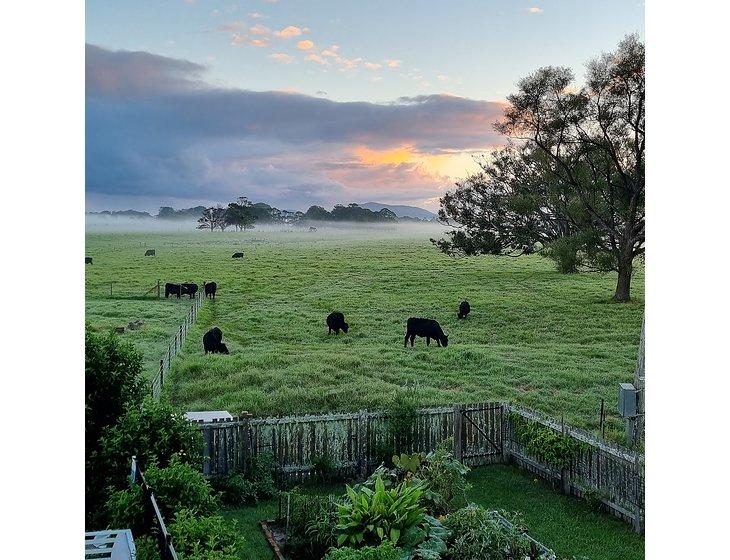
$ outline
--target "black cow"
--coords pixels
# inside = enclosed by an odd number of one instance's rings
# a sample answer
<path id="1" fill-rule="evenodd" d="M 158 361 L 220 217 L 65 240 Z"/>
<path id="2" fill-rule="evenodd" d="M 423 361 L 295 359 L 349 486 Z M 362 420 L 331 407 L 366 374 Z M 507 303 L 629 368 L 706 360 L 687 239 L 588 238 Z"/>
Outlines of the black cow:
<path id="1" fill-rule="evenodd" d="M 465 300 L 463 301 L 462 301 L 459 307 L 458 316 L 459 319 L 465 319 L 470 312 L 470 304 Z"/>
<path id="2" fill-rule="evenodd" d="M 214 327 L 204 334 L 203 339 L 203 343 L 205 354 L 212 353 L 218 353 L 229 354 L 228 350 L 225 344 L 222 343 L 223 333 L 218 327 Z"/>
<path id="3" fill-rule="evenodd" d="M 171 295 L 175 295 L 179 300 L 180 298 L 182 289 L 180 284 L 166 283 L 165 286 L 165 298 L 167 298 Z"/>
<path id="4" fill-rule="evenodd" d="M 329 335 L 334 330 L 336 334 L 339 334 L 340 330 L 344 331 L 344 333 L 348 333 L 349 325 L 345 322 L 343 313 L 337 312 L 332 312 L 327 316 L 326 321 L 328 328 L 329 328 L 328 333 Z"/>
<path id="5" fill-rule="evenodd" d="M 316 232 L 317 230 L 317 228 L 313 226 L 310 226 L 308 230 L 310 232 Z"/>
<path id="6" fill-rule="evenodd" d="M 232 258 L 236 259 L 245 257 L 243 252 L 237 252 L 232 255 Z"/>
<path id="7" fill-rule="evenodd" d="M 205 298 L 210 297 L 211 299 L 215 299 L 216 292 L 217 290 L 217 286 L 216 282 L 209 282 L 211 283 L 204 282 L 204 286 Z"/>
<path id="8" fill-rule="evenodd" d="M 444 333 L 438 322 L 432 319 L 416 318 L 408 318 L 407 325 L 407 329 L 405 334 L 404 347 L 407 346 L 409 339 L 413 348 L 415 336 L 425 337 L 427 345 L 429 347 L 431 338 L 436 339 L 438 346 L 448 346 L 448 338 Z"/>
<path id="9" fill-rule="evenodd" d="M 92 257 L 85 257 L 85 264 L 88 264 L 93 265 L 93 261 Z"/>
<path id="10" fill-rule="evenodd" d="M 155 256 L 155 250 L 153 249 L 149 249 L 145 252 L 145 256 Z"/>
<path id="11" fill-rule="evenodd" d="M 191 300 L 194 297 L 198 290 L 198 285 L 194 283 L 182 283 L 181 286 L 181 295 L 189 295 Z"/>

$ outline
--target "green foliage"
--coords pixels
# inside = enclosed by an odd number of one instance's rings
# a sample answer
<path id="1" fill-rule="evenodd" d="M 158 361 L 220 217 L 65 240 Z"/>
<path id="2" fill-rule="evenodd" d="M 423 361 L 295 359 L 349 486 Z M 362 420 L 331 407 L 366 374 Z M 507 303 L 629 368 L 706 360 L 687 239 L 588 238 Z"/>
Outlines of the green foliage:
<path id="1" fill-rule="evenodd" d="M 202 442 L 199 430 L 167 403 L 146 398 L 141 407 L 130 406 L 116 424 L 107 428 L 100 441 L 100 450 L 94 466 L 107 476 L 107 484 L 116 488 L 125 488 L 130 466 L 130 459 L 134 454 L 142 465 L 156 465 L 164 468 L 175 454 L 183 462 L 200 465 Z"/>
<path id="2" fill-rule="evenodd" d="M 278 494 L 272 474 L 273 464 L 273 456 L 269 453 L 262 453 L 253 458 L 250 468 L 246 473 L 235 471 L 231 472 L 226 475 L 212 480 L 212 485 L 221 495 L 222 502 L 228 505 L 242 505 L 256 503 L 263 499 L 268 499 Z"/>
<path id="3" fill-rule="evenodd" d="M 146 470 L 145 477 L 154 494 L 165 520 L 170 521 L 183 509 L 196 515 L 209 515 L 217 511 L 220 505 L 217 496 L 213 494 L 212 489 L 201 473 L 188 464 L 183 463 L 175 455 L 167 467 L 159 468 L 153 465 Z M 105 506 L 109 527 L 131 527 L 134 534 L 143 534 L 147 529 L 144 525 L 144 500 L 141 486 L 130 483 L 129 488 L 112 492 Z"/>
<path id="4" fill-rule="evenodd" d="M 99 468 L 96 458 L 99 451 L 99 438 L 105 428 L 114 424 L 127 408 L 137 406 L 142 399 L 143 382 L 140 376 L 141 366 L 141 356 L 132 345 L 123 341 L 115 333 L 96 334 L 87 322 L 85 337 L 85 379 L 86 389 L 85 412 L 85 475 L 86 525 L 92 527 L 99 522 L 96 513 L 100 510 L 104 500 L 104 489 L 108 482 L 105 471 Z"/>
<path id="5" fill-rule="evenodd" d="M 340 533 L 338 537 L 338 545 L 348 544 L 352 545 L 377 544 L 385 540 L 398 544 L 404 532 L 422 522 L 424 518 L 424 509 L 418 504 L 423 490 L 417 485 L 409 485 L 404 482 L 393 488 L 387 490 L 379 477 L 375 482 L 374 491 L 363 485 L 356 490 L 346 486 L 347 500 L 338 507 L 339 521 L 337 528 Z"/>
<path id="6" fill-rule="evenodd" d="M 143 535 L 139 536 L 133 532 L 134 538 L 134 543 L 137 555 L 135 560 L 160 560 L 160 554 L 157 542 L 155 538 L 147 535 Z"/>
<path id="7" fill-rule="evenodd" d="M 404 471 L 406 477 L 408 478 L 412 476 L 417 472 L 421 465 L 421 455 L 417 453 L 410 455 L 403 453 L 399 455 L 395 455 L 392 457 L 392 461 L 395 468 Z"/>
<path id="8" fill-rule="evenodd" d="M 331 482 L 338 466 L 336 461 L 328 454 L 323 454 L 312 461 L 313 472 L 316 478 L 321 482 L 326 483 Z"/>
<path id="9" fill-rule="evenodd" d="M 361 548 L 352 548 L 348 547 L 332 549 L 322 560 L 401 560 L 401 553 L 400 549 L 395 547 L 391 542 L 385 541 L 376 547 L 368 546 Z"/>
<path id="10" fill-rule="evenodd" d="M 420 404 L 416 387 L 405 387 L 397 390 L 386 408 L 387 421 L 385 427 L 376 439 L 376 456 L 383 462 L 390 462 L 394 454 L 409 453 L 412 447 L 414 435 L 414 429 Z"/>
<path id="11" fill-rule="evenodd" d="M 580 253 L 581 247 L 581 242 L 577 236 L 566 236 L 555 240 L 546 245 L 543 251 L 543 255 L 555 262 L 557 271 L 564 274 L 576 273 L 584 263 L 584 261 Z"/>
<path id="12" fill-rule="evenodd" d="M 489 511 L 477 505 L 471 504 L 454 512 L 447 517 L 444 524 L 450 532 L 449 543 L 449 555 L 454 560 L 483 560 L 487 558 L 491 560 L 522 560 L 530 550 L 529 542 L 515 525 L 508 527 L 501 522 L 496 512 Z"/>
<path id="13" fill-rule="evenodd" d="M 289 514 L 287 520 L 288 530 L 285 548 L 287 555 L 293 558 L 319 560 L 329 548 L 336 544 L 337 509 L 331 497 L 327 496 L 307 495 L 301 494 L 298 489 L 294 489 L 284 496 Z"/>
<path id="14" fill-rule="evenodd" d="M 558 468 L 568 468 L 571 462 L 584 447 L 580 442 L 569 436 L 560 433 L 539 423 L 528 420 L 515 413 L 510 413 L 511 420 L 514 424 L 516 437 L 527 453 L 541 457 L 548 462 Z"/>
<path id="15" fill-rule="evenodd" d="M 183 509 L 178 512 L 175 520 L 169 527 L 173 543 L 179 558 L 186 560 L 240 560 L 240 553 L 245 542 L 238 529 L 235 521 L 228 521 L 219 516 L 197 517 L 195 513 L 189 510 Z"/>
<path id="16" fill-rule="evenodd" d="M 433 515 L 444 515 L 466 504 L 467 498 L 466 496 L 470 486 L 466 479 L 466 475 L 470 469 L 454 458 L 450 451 L 448 451 L 449 443 L 437 446 L 437 450 L 427 455 L 416 475 L 427 482 L 427 488 L 424 493 L 423 502 L 428 511 Z"/>

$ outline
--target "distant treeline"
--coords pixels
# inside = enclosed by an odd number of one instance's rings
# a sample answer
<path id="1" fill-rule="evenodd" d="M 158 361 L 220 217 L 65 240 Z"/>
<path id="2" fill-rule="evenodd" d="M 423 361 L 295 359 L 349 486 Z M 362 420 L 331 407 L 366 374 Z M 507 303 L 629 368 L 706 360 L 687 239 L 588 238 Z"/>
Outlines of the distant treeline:
<path id="1" fill-rule="evenodd" d="M 224 229 L 228 226 L 236 226 L 246 229 L 255 223 L 268 224 L 296 224 L 306 222 L 322 222 L 326 221 L 382 223 L 404 221 L 425 221 L 418 218 L 406 217 L 399 217 L 387 207 L 376 212 L 355 203 L 345 205 L 335 205 L 331 212 L 318 205 L 311 206 L 306 212 L 282 210 L 262 202 L 252 203 L 244 197 L 240 197 L 236 202 L 230 203 L 227 208 L 220 205 L 211 207 L 200 206 L 177 210 L 168 206 L 161 206 L 157 215 L 134 210 L 89 212 L 89 215 L 101 216 L 167 220 L 197 220 L 202 229 Z"/>

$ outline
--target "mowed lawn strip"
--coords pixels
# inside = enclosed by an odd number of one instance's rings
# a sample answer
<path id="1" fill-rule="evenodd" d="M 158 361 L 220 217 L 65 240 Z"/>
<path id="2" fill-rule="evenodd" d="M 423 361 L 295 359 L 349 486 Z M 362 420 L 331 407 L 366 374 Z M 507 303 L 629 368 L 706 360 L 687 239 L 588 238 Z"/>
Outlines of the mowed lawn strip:
<path id="1" fill-rule="evenodd" d="M 643 271 L 639 266 L 633 282 L 633 302 L 625 305 L 611 303 L 616 278 L 614 274 L 559 275 L 549 261 L 540 257 L 452 259 L 438 252 L 428 241 L 437 231 L 372 230 L 359 235 L 354 231 L 324 229 L 311 233 L 275 232 L 87 235 L 87 254 L 94 257 L 94 270 L 87 266 L 87 284 L 113 278 L 150 286 L 157 281 L 216 281 L 220 288 L 216 302 L 206 302 L 180 356 L 174 361 L 167 387 L 173 402 L 188 409 L 224 409 L 261 415 L 383 407 L 401 385 L 417 385 L 424 405 L 508 398 L 594 432 L 598 428 L 600 401 L 604 397 L 608 414 L 607 436 L 621 441 L 624 427 L 614 410 L 617 383 L 632 379 L 643 312 Z M 411 315 L 438 319 L 449 338 L 448 348 L 426 347 L 424 339 L 417 339 L 415 348 L 403 348 L 404 325 Z M 203 355 L 201 337 L 212 325 L 220 326 L 231 355 Z M 343 312 L 350 327 L 350 334 L 328 335 L 324 317 L 335 310 Z M 468 298 L 473 311 L 464 322 L 456 319 L 460 299 Z M 167 303 L 171 335 L 181 319 L 172 301 Z M 158 257 L 142 259 L 143 247 L 156 247 Z M 238 249 L 245 253 L 244 259 L 230 259 Z"/>
<path id="2" fill-rule="evenodd" d="M 546 483 L 535 479 L 526 471 L 511 466 L 495 465 L 476 469 L 467 476 L 473 487 L 467 496 L 469 500 L 488 509 L 502 509 L 512 512 L 520 512 L 532 536 L 556 552 L 559 558 L 587 558 L 591 560 L 642 560 L 644 556 L 644 539 L 632 531 L 630 526 L 611 516 L 591 510 L 583 501 L 559 494 Z M 237 520 L 242 533 L 247 540 L 244 557 L 262 559 L 274 558 L 258 524 L 258 520 L 275 518 L 278 512 L 278 500 L 268 500 L 254 506 L 228 510 L 223 514 L 229 518 Z M 331 494 L 338 498 L 344 493 L 342 484 L 304 488 L 304 492 L 322 495 Z"/>

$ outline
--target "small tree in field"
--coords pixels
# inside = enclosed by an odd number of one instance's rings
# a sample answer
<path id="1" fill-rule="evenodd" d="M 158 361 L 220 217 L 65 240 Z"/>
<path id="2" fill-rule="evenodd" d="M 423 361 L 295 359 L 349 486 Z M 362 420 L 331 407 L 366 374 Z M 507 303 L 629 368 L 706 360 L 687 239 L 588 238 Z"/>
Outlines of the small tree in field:
<path id="1" fill-rule="evenodd" d="M 211 232 L 220 227 L 223 231 L 225 222 L 226 210 L 219 206 L 213 207 L 209 207 L 204 210 L 202 215 L 198 220 L 198 224 L 197 229 L 210 229 Z"/>
<path id="2" fill-rule="evenodd" d="M 252 204 L 246 197 L 239 197 L 238 202 L 230 203 L 226 211 L 226 222 L 231 225 L 232 225 L 238 230 L 244 231 L 249 228 L 253 228 L 255 220 Z"/>
<path id="3" fill-rule="evenodd" d="M 516 143 L 499 159 L 483 168 L 484 174 L 466 182 L 442 199 L 441 217 L 463 226 L 449 233 L 450 239 L 435 241 L 445 252 L 462 251 L 466 254 L 490 253 L 495 254 L 514 250 L 533 251 L 536 243 L 547 248 L 549 256 L 569 264 L 574 259 L 576 267 L 584 262 L 596 269 L 618 272 L 614 301 L 629 302 L 634 258 L 644 253 L 645 137 L 645 86 L 644 45 L 633 35 L 622 40 L 615 52 L 602 55 L 588 64 L 585 86 L 577 91 L 572 87 L 573 75 L 569 68 L 544 67 L 519 82 L 517 93 L 510 95 L 503 119 L 494 127 Z"/>

